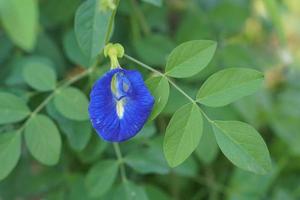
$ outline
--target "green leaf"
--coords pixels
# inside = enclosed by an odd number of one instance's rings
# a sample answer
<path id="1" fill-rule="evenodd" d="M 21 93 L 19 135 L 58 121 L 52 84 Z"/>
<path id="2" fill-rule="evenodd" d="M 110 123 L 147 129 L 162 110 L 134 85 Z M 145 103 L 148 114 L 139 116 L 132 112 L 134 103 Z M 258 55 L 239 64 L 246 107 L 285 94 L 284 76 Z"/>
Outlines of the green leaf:
<path id="1" fill-rule="evenodd" d="M 211 60 L 215 52 L 217 44 L 216 42 L 208 40 L 195 40 L 187 42 L 180 45 L 173 50 L 169 56 L 167 61 L 166 70 L 166 75 L 179 78 L 189 77 L 195 75 L 207 66 Z"/>
<path id="2" fill-rule="evenodd" d="M 149 118 L 149 120 L 152 120 L 156 118 L 162 111 L 166 105 L 168 101 L 169 95 L 169 91 L 170 89 L 168 81 L 165 77 L 160 76 L 158 77 L 153 77 L 149 78 L 146 82 L 146 84 L 152 95 L 154 96 L 155 102 L 152 112 Z"/>
<path id="3" fill-rule="evenodd" d="M 82 93 L 79 89 L 72 87 L 67 87 L 58 91 L 54 98 L 54 104 L 57 110 L 65 117 L 72 120 L 76 120 L 83 121 L 88 119 L 88 100 L 84 93 Z"/>
<path id="4" fill-rule="evenodd" d="M 134 41 L 134 43 L 135 51 L 138 57 L 139 58 L 149 65 L 156 67 L 165 65 L 167 57 L 172 50 L 175 46 L 175 45 L 170 38 L 165 35 L 159 34 L 151 34 L 151 35 L 143 37 Z M 159 46 L 161 48 L 156 48 Z"/>
<path id="5" fill-rule="evenodd" d="M 279 168 L 275 166 L 271 172 L 265 175 L 261 175 L 255 174 L 236 168 L 233 172 L 227 185 L 228 190 L 226 190 L 226 199 L 234 200 L 232 199 L 251 200 L 259 200 L 263 199 L 270 189 L 272 185 L 272 184 L 278 176 L 279 172 Z"/>
<path id="6" fill-rule="evenodd" d="M 130 181 L 123 182 L 123 183 L 117 187 L 115 194 L 114 192 L 113 200 L 121 200 L 119 199 L 126 200 L 148 200 L 147 194 L 146 193 L 143 187 L 137 185 Z"/>
<path id="7" fill-rule="evenodd" d="M 25 129 L 25 140 L 28 148 L 33 157 L 42 163 L 46 165 L 55 165 L 59 160 L 62 142 L 61 143 L 61 138 L 58 129 L 54 123 L 51 119 L 44 115 L 34 115 L 28 124 Z"/>
<path id="8" fill-rule="evenodd" d="M 86 177 L 85 182 L 88 192 L 91 197 L 99 197 L 106 193 L 112 186 L 116 178 L 118 170 L 118 164 L 116 161 L 112 160 L 104 160 L 106 161 L 101 161 L 94 165 L 89 171 Z"/>
<path id="9" fill-rule="evenodd" d="M 22 120 L 30 114 L 30 111 L 28 107 L 22 99 L 12 94 L 4 92 L 0 92 L 0 124 L 10 123 L 15 122 Z"/>
<path id="10" fill-rule="evenodd" d="M 53 68 L 54 67 L 49 66 L 50 63 L 46 62 L 41 62 L 41 60 L 37 60 L 31 59 L 26 63 L 23 69 L 23 75 L 24 79 L 27 83 L 29 85 L 33 88 L 39 91 L 49 91 L 55 89 L 56 85 L 56 74 Z"/>
<path id="11" fill-rule="evenodd" d="M 216 138 L 218 144 L 221 150 L 228 159 L 234 164 L 242 169 L 257 173 L 262 174 L 266 173 L 271 170 L 271 161 L 268 149 L 263 139 L 260 135 L 254 128 L 247 124 L 237 121 L 215 121 L 213 124 L 213 128 Z"/>
<path id="12" fill-rule="evenodd" d="M 73 30 L 68 32 L 67 32 L 64 38 L 63 45 L 64 43 L 64 49 L 67 55 L 67 56 L 73 63 L 78 64 L 84 67 L 90 67 L 94 61 L 95 60 L 90 61 L 88 57 L 84 54 L 79 46 L 78 42 L 76 39 L 76 37 L 74 32 Z"/>
<path id="13" fill-rule="evenodd" d="M 76 151 L 81 151 L 85 148 L 89 141 L 91 137 L 91 124 L 89 120 L 85 121 L 78 121 L 70 120 L 61 115 L 56 109 L 52 100 L 51 102 L 47 104 L 47 111 L 51 117 L 55 119 L 59 125 L 60 129 L 65 133 L 68 139 L 68 141 L 72 149 Z"/>
<path id="14" fill-rule="evenodd" d="M 99 137 L 95 132 L 93 135 L 92 133 L 91 139 L 90 139 L 88 144 L 86 147 L 83 151 L 79 152 L 78 156 L 81 162 L 84 163 L 92 163 L 99 160 L 99 158 L 104 151 L 105 151 L 108 146 L 108 143 L 104 141 L 99 139 Z"/>
<path id="15" fill-rule="evenodd" d="M 165 174 L 169 172 L 169 168 L 163 156 L 163 154 L 160 148 L 157 148 L 153 146 L 151 147 L 138 150 L 140 151 L 135 151 L 127 155 L 124 159 L 127 164 L 138 172 L 144 174 L 152 173 L 161 174 Z"/>
<path id="16" fill-rule="evenodd" d="M 112 11 L 108 10 L 107 11 L 101 10 L 101 1 L 97 0 L 90 0 L 83 2 L 76 12 L 75 19 L 75 33 L 79 44 L 84 54 L 86 54 L 90 60 L 94 58 L 99 55 L 101 51 L 104 47 L 106 41 L 110 34 L 109 25 L 110 18 L 112 17 Z"/>
<path id="17" fill-rule="evenodd" d="M 201 112 L 198 106 L 192 103 L 189 103 L 177 110 L 171 119 L 167 127 L 163 147 L 165 156 L 170 166 L 174 167 L 182 163 L 186 159 L 188 158 L 190 154 L 194 151 L 199 143 L 200 139 L 202 135 L 203 123 Z"/>
<path id="18" fill-rule="evenodd" d="M 204 123 L 203 135 L 197 148 L 195 152 L 199 159 L 205 164 L 211 164 L 216 158 L 218 154 L 219 150 L 215 137 L 213 131 L 211 127 L 206 120 Z"/>
<path id="19" fill-rule="evenodd" d="M 0 13 L 2 21 L 3 26 L 9 36 L 15 44 L 27 51 L 31 51 L 34 47 L 36 42 L 38 26 L 38 8 L 37 1 L 33 0 L 11 0 L 7 1 L 5 0 L 0 1 Z"/>
<path id="20" fill-rule="evenodd" d="M 197 95 L 197 100 L 198 102 L 207 106 L 216 107 L 223 106 L 228 104 L 243 97 L 251 94 L 258 90 L 262 84 L 264 77 L 262 73 L 258 71 L 252 69 L 242 68 L 228 68 L 230 69 L 225 69 L 218 72 L 209 77 L 204 83 L 200 89 Z"/>
<path id="21" fill-rule="evenodd" d="M 1 162 L 0 169 L 0 180 L 4 179 L 13 169 L 16 165 L 20 157 L 21 151 L 21 140 L 20 133 L 16 132 L 12 132 L 0 134 L 0 164 Z"/>
<path id="22" fill-rule="evenodd" d="M 143 1 L 158 7 L 161 7 L 162 5 L 162 0 L 141 0 Z"/>

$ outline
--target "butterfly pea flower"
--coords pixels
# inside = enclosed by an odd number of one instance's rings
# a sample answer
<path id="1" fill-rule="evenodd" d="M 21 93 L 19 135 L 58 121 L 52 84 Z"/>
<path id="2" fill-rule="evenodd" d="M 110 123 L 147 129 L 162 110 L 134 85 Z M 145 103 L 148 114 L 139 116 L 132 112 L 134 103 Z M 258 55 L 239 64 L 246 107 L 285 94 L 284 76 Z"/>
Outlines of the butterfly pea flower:
<path id="1" fill-rule="evenodd" d="M 135 70 L 128 70 L 118 67 L 114 69 L 112 69 L 103 75 L 94 85 L 90 94 L 89 114 L 93 126 L 96 131 L 104 140 L 112 142 L 121 142 L 130 139 L 138 133 L 146 122 L 152 110 L 154 99 L 146 86 L 140 73 Z"/>

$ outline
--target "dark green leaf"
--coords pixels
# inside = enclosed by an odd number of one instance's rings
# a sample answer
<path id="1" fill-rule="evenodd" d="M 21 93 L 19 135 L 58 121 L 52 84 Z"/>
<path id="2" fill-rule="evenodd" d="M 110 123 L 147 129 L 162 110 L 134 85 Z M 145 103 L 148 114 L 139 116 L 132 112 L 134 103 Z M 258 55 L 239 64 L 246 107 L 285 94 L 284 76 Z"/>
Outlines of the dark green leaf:
<path id="1" fill-rule="evenodd" d="M 110 160 L 106 160 L 104 161 L 100 161 L 91 168 L 88 173 L 86 177 L 85 182 L 87 189 L 88 192 L 91 197 L 99 197 L 106 193 L 112 186 L 116 178 L 118 170 L 118 164 L 116 161 Z"/>
<path id="2" fill-rule="evenodd" d="M 126 163 L 134 169 L 140 173 L 146 174 L 148 173 L 165 174 L 169 172 L 169 168 L 163 156 L 163 153 L 159 147 L 154 146 L 150 146 L 150 147 L 145 149 L 141 149 L 138 151 L 133 152 L 129 154 L 124 158 Z"/>
<path id="3" fill-rule="evenodd" d="M 143 0 L 143 1 L 148 3 L 159 7 L 162 6 L 162 0 Z"/>
<path id="4" fill-rule="evenodd" d="M 124 182 L 117 188 L 115 194 L 114 192 L 113 200 L 121 200 L 119 199 L 126 200 L 148 200 L 148 199 L 147 195 L 143 187 L 135 185 L 133 182 L 129 181 L 125 182 Z"/>

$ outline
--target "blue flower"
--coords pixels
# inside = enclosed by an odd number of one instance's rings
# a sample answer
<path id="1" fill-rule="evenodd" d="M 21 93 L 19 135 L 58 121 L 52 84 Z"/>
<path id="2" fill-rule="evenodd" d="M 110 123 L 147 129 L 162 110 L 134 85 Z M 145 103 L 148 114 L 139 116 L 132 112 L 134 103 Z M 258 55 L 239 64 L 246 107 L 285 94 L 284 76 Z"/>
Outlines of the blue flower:
<path id="1" fill-rule="evenodd" d="M 117 68 L 109 71 L 95 83 L 90 94 L 89 114 L 93 126 L 97 132 L 104 140 L 114 142 L 119 142 L 127 140 L 136 135 L 141 129 L 146 122 L 152 110 L 154 99 L 153 97 L 145 85 L 141 74 L 135 70 L 126 70 L 121 68 Z"/>

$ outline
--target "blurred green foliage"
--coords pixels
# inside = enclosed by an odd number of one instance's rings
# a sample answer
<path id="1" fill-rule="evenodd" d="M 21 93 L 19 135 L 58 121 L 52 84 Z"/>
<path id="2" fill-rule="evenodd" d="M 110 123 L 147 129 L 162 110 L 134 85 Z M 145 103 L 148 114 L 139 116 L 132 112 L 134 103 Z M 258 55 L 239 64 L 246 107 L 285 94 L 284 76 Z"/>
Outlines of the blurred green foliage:
<path id="1" fill-rule="evenodd" d="M 93 1 L 71 0 L 0 0 L 0 149 L 0 199 L 117 199 L 148 199 L 153 200 L 178 199 L 226 199 L 230 200 L 293 199 L 300 199 L 300 122 L 300 82 L 300 49 L 300 2 L 296 0 L 152 0 L 121 0 L 116 13 L 110 12 L 105 17 L 111 17 L 115 15 L 113 24 L 103 22 L 103 26 L 95 28 L 95 32 L 79 33 L 83 40 L 79 40 L 76 29 L 86 22 L 74 23 L 75 18 L 85 9 L 94 8 Z M 171 86 L 170 95 L 162 112 L 155 120 L 147 123 L 140 133 L 130 141 L 120 144 L 120 154 L 116 154 L 113 145 L 100 139 L 92 129 L 87 114 L 88 94 L 94 81 L 109 69 L 109 62 L 99 52 L 108 39 L 123 45 L 128 54 L 160 71 L 164 71 L 167 57 L 174 48 L 184 42 L 192 40 L 213 40 L 219 42 L 213 59 L 204 70 L 188 78 L 174 80 L 181 88 L 194 98 L 203 82 L 214 72 L 231 67 L 244 67 L 251 68 L 264 72 L 265 78 L 264 87 L 254 95 L 246 97 L 233 104 L 218 108 L 203 108 L 208 116 L 217 120 L 237 120 L 247 122 L 259 130 L 269 148 L 273 164 L 273 170 L 265 175 L 258 175 L 236 168 L 221 154 L 212 130 L 207 121 L 203 118 L 204 130 L 201 141 L 196 150 L 182 165 L 174 168 L 169 167 L 163 153 L 163 137 L 170 118 L 180 107 L 188 103 L 187 99 Z M 165 78 L 152 77 L 153 81 L 149 83 L 158 94 L 167 89 Z M 153 75 L 127 59 L 120 59 L 121 65 L 127 68 L 139 68 L 145 79 Z M 125 167 L 118 172 L 118 159 L 121 154 Z M 122 171 L 126 171 L 128 182 L 122 180 Z M 96 10 L 94 14 L 86 18 L 92 18 L 99 14 Z M 93 46 L 96 40 L 101 46 Z M 16 130 L 22 130 L 22 134 L 16 134 Z M 28 117 L 32 117 L 31 121 L 24 121 Z"/>

